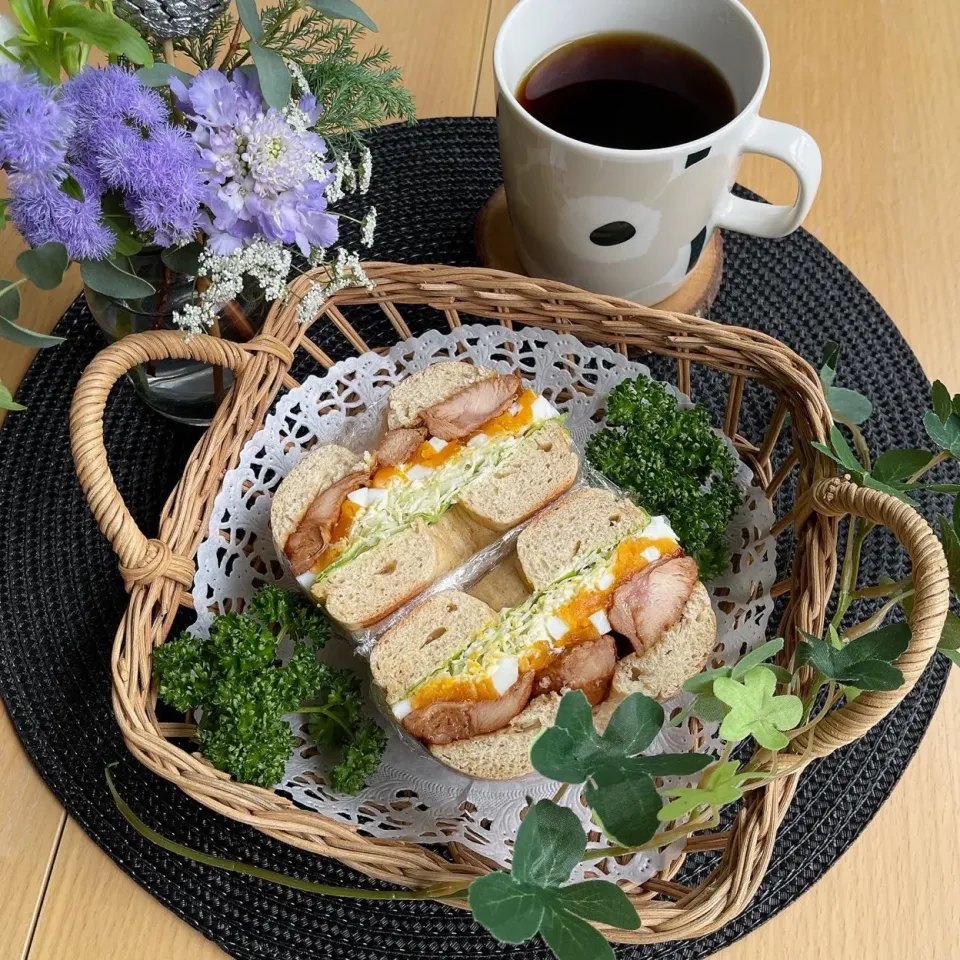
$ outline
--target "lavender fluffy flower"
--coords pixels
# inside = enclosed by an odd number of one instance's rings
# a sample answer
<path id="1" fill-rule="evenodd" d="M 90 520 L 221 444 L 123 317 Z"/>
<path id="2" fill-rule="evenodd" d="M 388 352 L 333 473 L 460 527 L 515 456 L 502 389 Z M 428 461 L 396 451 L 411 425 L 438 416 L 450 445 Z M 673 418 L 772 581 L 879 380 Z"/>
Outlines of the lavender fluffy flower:
<path id="1" fill-rule="evenodd" d="M 134 73 L 115 65 L 102 68 L 86 68 L 67 81 L 62 88 L 62 101 L 75 118 L 79 129 L 85 132 L 102 120 L 124 120 L 150 130 L 168 121 L 168 109 L 161 96 L 154 90 L 145 87 Z"/>
<path id="2" fill-rule="evenodd" d="M 67 142 L 73 126 L 70 114 L 55 100 L 55 89 L 40 84 L 35 75 L 21 72 L 12 64 L 5 64 L 0 72 L 0 165 L 14 173 L 35 177 L 55 175 L 64 165 Z"/>
<path id="3" fill-rule="evenodd" d="M 215 69 L 199 73 L 188 86 L 174 78 L 170 84 L 181 108 L 195 124 L 192 136 L 200 151 L 204 182 L 204 203 L 208 209 L 202 221 L 214 253 L 227 256 L 260 238 L 283 244 L 296 244 L 306 257 L 312 249 L 325 248 L 336 242 L 338 234 L 338 218 L 328 212 L 324 191 L 332 176 L 328 165 L 322 161 L 326 151 L 324 140 L 309 130 L 321 112 L 314 97 L 306 96 L 283 112 L 266 106 L 254 76 L 236 71 L 231 80 Z"/>
<path id="4" fill-rule="evenodd" d="M 65 245 L 71 259 L 101 259 L 107 257 L 115 243 L 115 234 L 102 222 L 100 200 L 104 187 L 94 173 L 82 167 L 70 166 L 66 169 L 79 183 L 84 194 L 84 200 L 76 200 L 59 189 L 63 176 L 38 178 L 15 174 L 10 177 L 10 186 L 13 195 L 8 208 L 9 216 L 25 240 L 35 247 L 51 241 L 61 242 Z"/>

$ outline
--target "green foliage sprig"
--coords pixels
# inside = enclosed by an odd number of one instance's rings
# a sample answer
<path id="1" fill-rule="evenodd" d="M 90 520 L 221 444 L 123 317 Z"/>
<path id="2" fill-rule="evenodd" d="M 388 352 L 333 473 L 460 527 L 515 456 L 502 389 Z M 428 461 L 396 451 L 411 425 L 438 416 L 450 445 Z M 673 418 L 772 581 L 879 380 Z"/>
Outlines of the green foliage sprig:
<path id="1" fill-rule="evenodd" d="M 317 660 L 316 653 L 326 643 L 330 627 L 316 608 L 297 595 L 267 584 L 256 593 L 244 613 L 219 614 L 214 620 L 207 639 L 187 634 L 154 650 L 154 670 L 162 700 L 182 712 L 201 707 L 203 713 L 196 734 L 205 757 L 219 769 L 227 771 L 240 781 L 268 787 L 282 779 L 284 767 L 292 752 L 295 738 L 284 715 L 296 711 L 312 713 L 310 729 L 319 746 L 341 748 L 344 757 L 332 772 L 332 786 L 345 792 L 356 792 L 379 763 L 387 738 L 373 721 L 363 717 L 359 679 L 349 671 L 333 669 Z M 293 642 L 293 654 L 283 666 L 277 660 L 278 645 L 288 636 Z M 304 706 L 305 700 L 320 700 L 320 704 Z"/>
<path id="2" fill-rule="evenodd" d="M 707 581 L 719 575 L 729 567 L 728 523 L 742 501 L 742 493 L 734 481 L 735 459 L 721 437 L 711 428 L 708 410 L 698 405 L 681 410 L 674 396 L 660 383 L 643 377 L 617 385 L 607 399 L 607 419 L 610 427 L 599 432 L 587 443 L 587 456 L 591 463 L 612 481 L 633 494 L 651 513 L 667 515 L 685 551 L 697 560 L 701 579 Z"/>

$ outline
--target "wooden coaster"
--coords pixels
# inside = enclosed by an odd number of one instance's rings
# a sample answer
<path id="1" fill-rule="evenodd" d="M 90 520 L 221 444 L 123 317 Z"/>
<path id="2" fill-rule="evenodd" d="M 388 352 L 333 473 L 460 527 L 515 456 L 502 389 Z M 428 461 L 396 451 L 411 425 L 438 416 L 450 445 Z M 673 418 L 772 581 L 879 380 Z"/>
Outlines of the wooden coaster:
<path id="1" fill-rule="evenodd" d="M 475 245 L 481 262 L 487 267 L 522 274 L 526 273 L 517 253 L 504 189 L 501 185 L 478 214 L 475 225 Z M 705 317 L 717 294 L 722 276 L 723 254 L 720 231 L 715 232 L 682 287 L 664 300 L 653 306 L 657 309 Z"/>

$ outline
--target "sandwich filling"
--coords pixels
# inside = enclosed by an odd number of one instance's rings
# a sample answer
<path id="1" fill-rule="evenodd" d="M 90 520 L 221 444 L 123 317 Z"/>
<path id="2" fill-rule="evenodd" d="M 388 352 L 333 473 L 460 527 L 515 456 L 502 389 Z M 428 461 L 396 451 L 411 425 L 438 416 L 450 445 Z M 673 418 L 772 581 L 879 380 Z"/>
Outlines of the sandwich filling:
<path id="1" fill-rule="evenodd" d="M 471 482 L 503 464 L 511 455 L 521 440 L 562 415 L 544 397 L 527 388 L 507 408 L 461 438 L 448 440 L 432 435 L 413 446 L 413 454 L 401 464 L 378 466 L 366 482 L 346 495 L 326 546 L 306 572 L 297 577 L 307 587 L 420 520 L 428 524 L 434 523 L 459 500 Z"/>
<path id="2" fill-rule="evenodd" d="M 610 660 L 605 679 L 591 675 L 583 682 L 594 684 L 593 703 L 603 699 L 616 662 L 610 617 L 624 605 L 619 599 L 647 568 L 664 564 L 663 571 L 683 552 L 666 518 L 642 516 L 632 532 L 585 555 L 550 585 L 532 595 L 521 605 L 502 611 L 498 619 L 430 674 L 413 685 L 391 708 L 398 720 L 441 703 L 478 703 L 502 698 L 528 676 L 537 678 L 534 694 L 574 685 L 559 667 L 579 647 L 594 644 L 578 669 L 586 677 L 591 659 Z M 673 591 L 685 603 L 696 580 L 695 563 L 693 581 L 686 590 Z M 639 603 L 645 607 L 652 595 L 639 595 Z"/>

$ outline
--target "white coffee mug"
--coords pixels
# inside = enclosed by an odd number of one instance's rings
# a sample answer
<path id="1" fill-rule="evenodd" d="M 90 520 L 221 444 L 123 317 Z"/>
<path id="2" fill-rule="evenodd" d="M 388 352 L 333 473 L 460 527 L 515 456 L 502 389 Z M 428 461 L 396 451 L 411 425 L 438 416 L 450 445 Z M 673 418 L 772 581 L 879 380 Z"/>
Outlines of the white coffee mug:
<path id="1" fill-rule="evenodd" d="M 679 289 L 717 227 L 768 238 L 784 237 L 800 225 L 814 200 L 821 174 L 821 154 L 814 140 L 799 128 L 758 116 L 769 78 L 769 51 L 764 35 L 751 13 L 737 0 L 520 0 L 503 22 L 494 50 L 499 138 L 507 200 L 520 259 L 528 273 L 652 305 Z M 524 77 L 545 55 L 579 37 L 618 32 L 654 34 L 686 45 L 707 58 L 724 76 L 734 96 L 737 114 L 728 124 L 696 141 L 660 149 L 630 150 L 598 146 L 572 139 L 545 126 L 522 107 L 515 95 Z M 794 170 L 800 185 L 793 206 L 767 205 L 734 197 L 731 192 L 744 153 L 760 153 L 783 161 Z M 637 123 L 643 123 L 643 103 L 637 103 Z"/>

